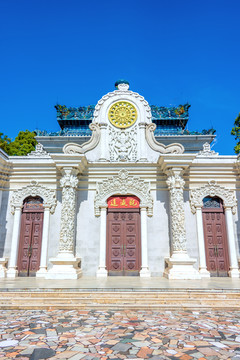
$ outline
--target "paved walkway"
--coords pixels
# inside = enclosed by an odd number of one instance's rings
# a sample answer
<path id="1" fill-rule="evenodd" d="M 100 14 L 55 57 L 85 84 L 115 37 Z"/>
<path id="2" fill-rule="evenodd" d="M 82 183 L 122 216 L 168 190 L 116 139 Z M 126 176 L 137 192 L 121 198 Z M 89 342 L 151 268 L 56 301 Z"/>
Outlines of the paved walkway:
<path id="1" fill-rule="evenodd" d="M 230 312 L 210 311 L 206 312 L 188 311 L 168 311 L 162 312 L 140 311 L 123 311 L 119 312 L 107 311 L 62 311 L 58 310 L 52 311 L 13 311 L 8 310 L 0 312 L 0 359 L 20 359 L 24 360 L 53 359 L 89 360 L 128 359 L 175 359 L 188 360 L 195 359 L 204 360 L 231 359 L 240 360 L 240 312 Z"/>
<path id="2" fill-rule="evenodd" d="M 0 291 L 8 290 L 20 290 L 29 289 L 34 290 L 47 289 L 51 290 L 58 289 L 70 289 L 73 291 L 82 291 L 86 290 L 101 291 L 122 291 L 126 290 L 139 291 L 174 290 L 190 289 L 213 290 L 240 290 L 240 279 L 222 278 L 214 278 L 198 280 L 171 280 L 161 277 L 142 278 L 138 277 L 109 277 L 105 278 L 87 277 L 85 276 L 77 280 L 52 280 L 38 279 L 33 277 L 31 278 L 25 278 L 21 277 L 14 279 L 0 279 Z"/>

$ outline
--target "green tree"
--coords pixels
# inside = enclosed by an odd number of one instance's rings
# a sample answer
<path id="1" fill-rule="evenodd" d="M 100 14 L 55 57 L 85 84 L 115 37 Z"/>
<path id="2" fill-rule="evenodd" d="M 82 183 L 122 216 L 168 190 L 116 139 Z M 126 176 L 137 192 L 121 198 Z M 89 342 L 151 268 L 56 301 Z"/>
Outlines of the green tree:
<path id="1" fill-rule="evenodd" d="M 11 143 L 11 139 L 9 138 L 7 137 L 9 136 L 2 134 L 4 133 L 0 133 L 0 148 L 7 153 L 8 153 L 9 149 L 9 144 Z"/>
<path id="2" fill-rule="evenodd" d="M 237 141 L 236 147 L 235 145 L 234 150 L 236 154 L 240 153 L 240 112 L 239 114 L 235 120 L 234 125 L 234 127 L 232 129 L 231 134 L 235 136 L 235 140 Z"/>
<path id="3" fill-rule="evenodd" d="M 35 132 L 31 132 L 28 130 L 24 130 L 26 131 L 20 131 L 14 141 L 11 141 L 7 136 L 0 133 L 0 148 L 2 148 L 8 155 L 13 156 L 24 156 L 34 150 L 37 143 L 35 136 L 36 136 Z"/>

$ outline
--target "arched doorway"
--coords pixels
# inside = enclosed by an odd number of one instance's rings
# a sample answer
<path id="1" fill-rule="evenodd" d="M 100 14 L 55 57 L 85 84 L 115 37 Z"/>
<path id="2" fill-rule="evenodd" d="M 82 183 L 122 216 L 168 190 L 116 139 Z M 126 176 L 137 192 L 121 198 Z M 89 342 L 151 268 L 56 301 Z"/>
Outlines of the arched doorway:
<path id="1" fill-rule="evenodd" d="M 141 268 L 141 238 L 140 229 L 141 225 L 140 218 L 140 200 L 135 196 L 112 196 L 107 201 L 108 206 L 107 213 L 107 237 L 106 262 L 108 275 L 127 276 L 138 276 Z"/>
<path id="2" fill-rule="evenodd" d="M 228 244 L 227 243 L 226 226 L 224 209 L 222 200 L 218 197 L 212 197 L 208 196 L 203 199 L 203 205 L 202 212 L 203 218 L 204 236 L 206 253 L 206 257 L 207 269 L 210 273 L 210 276 L 220 276 L 224 277 L 228 276 L 229 266 Z"/>
<path id="3" fill-rule="evenodd" d="M 21 222 L 20 237 L 18 255 L 18 261 L 17 265 L 18 269 L 18 276 L 35 276 L 37 271 L 39 270 L 41 250 L 42 240 L 43 216 L 44 214 L 43 199 L 38 196 L 34 197 L 30 196 L 24 200 L 21 218 Z"/>

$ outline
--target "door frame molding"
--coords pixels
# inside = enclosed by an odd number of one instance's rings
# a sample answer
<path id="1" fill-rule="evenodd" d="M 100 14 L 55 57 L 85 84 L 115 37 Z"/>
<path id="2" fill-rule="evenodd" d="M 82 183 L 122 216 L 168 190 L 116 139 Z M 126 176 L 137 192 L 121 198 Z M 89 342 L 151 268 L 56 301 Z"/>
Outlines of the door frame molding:
<path id="1" fill-rule="evenodd" d="M 46 187 L 40 184 L 36 180 L 32 180 L 28 185 L 18 189 L 14 191 L 10 202 L 11 208 L 11 214 L 14 215 L 13 224 L 12 239 L 10 256 L 7 274 L 6 274 L 8 278 L 14 278 L 18 276 L 17 264 L 19 241 L 20 232 L 21 216 L 22 208 L 24 199 L 30 196 L 39 196 L 43 199 L 44 213 L 42 240 L 41 258 L 40 263 L 40 268 L 36 276 L 39 277 L 45 277 L 47 270 L 47 250 L 49 238 L 49 224 L 50 212 L 52 215 L 55 211 L 57 203 L 56 197 L 55 190 Z"/>
<path id="2" fill-rule="evenodd" d="M 29 209 L 25 208 L 25 204 L 23 204 L 21 216 L 20 232 L 19 241 L 19 245 L 23 245 L 24 237 L 23 235 L 25 230 L 25 224 L 27 216 L 26 214 L 36 214 L 38 213 L 43 214 L 43 220 L 41 223 L 40 239 L 40 243 L 39 266 L 40 268 L 41 255 L 42 243 L 43 231 L 44 211 L 44 207 L 40 208 L 35 208 Z M 19 269 L 19 265 L 21 261 L 21 256 L 20 258 L 21 250 L 19 248 L 17 260 L 17 264 L 18 276 L 31 276 L 33 275 L 24 274 L 24 272 L 20 272 Z M 31 223 L 31 244 L 33 240 L 33 220 Z"/>
<path id="3" fill-rule="evenodd" d="M 230 270 L 229 271 L 229 277 L 235 278 L 239 278 L 239 270 L 237 254 L 237 240 L 234 222 L 234 216 L 237 211 L 237 203 L 236 194 L 235 190 L 230 189 L 226 187 L 219 185 L 215 180 L 211 180 L 206 183 L 200 187 L 196 188 L 190 190 L 190 204 L 192 213 L 196 215 L 197 234 L 199 251 L 199 272 L 202 278 L 207 277 L 211 277 L 206 267 L 206 259 L 204 238 L 203 227 L 202 210 L 203 204 L 203 198 L 208 196 L 212 197 L 216 196 L 222 199 L 225 210 L 225 215 L 227 232 L 227 236 L 229 255 Z"/>
<path id="4" fill-rule="evenodd" d="M 225 259 L 227 266 L 228 270 L 227 271 L 228 273 L 229 267 L 229 248 L 227 239 L 226 222 L 226 218 L 224 208 L 222 203 L 220 208 L 213 208 L 209 207 L 205 208 L 203 205 L 202 209 L 202 213 L 204 230 L 204 240 L 206 252 L 206 257 L 207 267 L 209 259 L 208 254 L 207 239 L 206 234 L 207 229 L 206 224 L 206 216 L 205 219 L 203 214 L 205 214 L 209 213 L 209 214 L 213 213 L 216 215 L 217 213 L 222 214 L 223 214 L 223 218 L 224 220 L 222 224 L 223 237 L 224 247 Z M 211 277 L 211 271 L 209 271 L 210 275 Z M 221 200 L 223 199 L 218 198 Z"/>

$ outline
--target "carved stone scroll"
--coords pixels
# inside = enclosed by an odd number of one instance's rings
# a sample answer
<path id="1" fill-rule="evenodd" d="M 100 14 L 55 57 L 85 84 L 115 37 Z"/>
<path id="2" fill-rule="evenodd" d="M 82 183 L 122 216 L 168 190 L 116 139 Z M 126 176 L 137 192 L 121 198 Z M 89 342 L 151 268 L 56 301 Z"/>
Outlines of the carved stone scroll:
<path id="1" fill-rule="evenodd" d="M 154 134 L 154 132 L 156 128 L 156 124 L 152 123 L 146 126 L 146 139 L 149 146 L 154 150 L 162 154 L 166 154 L 170 153 L 171 154 L 175 153 L 176 154 L 181 154 L 185 151 L 184 146 L 178 143 L 173 143 L 166 146 L 156 141 Z"/>
<path id="2" fill-rule="evenodd" d="M 63 148 L 63 152 L 66 154 L 83 154 L 93 149 L 98 145 L 100 138 L 100 128 L 98 124 L 96 123 L 91 123 L 89 126 L 89 127 L 92 131 L 93 132 L 90 140 L 85 143 L 81 145 L 73 143 L 69 143 L 64 146 Z"/>

